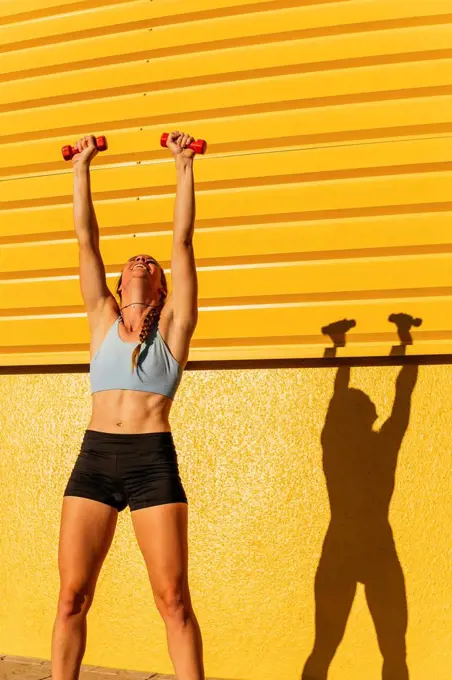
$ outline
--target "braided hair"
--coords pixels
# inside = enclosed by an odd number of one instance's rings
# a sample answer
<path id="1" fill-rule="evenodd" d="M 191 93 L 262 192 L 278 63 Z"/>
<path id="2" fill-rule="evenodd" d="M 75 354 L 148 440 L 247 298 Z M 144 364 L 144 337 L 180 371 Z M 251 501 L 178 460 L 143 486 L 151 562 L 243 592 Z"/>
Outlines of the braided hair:
<path id="1" fill-rule="evenodd" d="M 139 337 L 139 344 L 134 349 L 132 356 L 132 373 L 133 373 L 138 364 L 138 359 L 141 348 L 141 344 L 145 342 L 152 328 L 157 325 L 160 317 L 161 311 L 165 303 L 167 295 L 167 281 L 163 270 L 160 266 L 162 284 L 163 290 L 159 304 L 154 307 L 152 307 L 144 319 L 143 322 Z M 119 289 L 122 281 L 122 272 L 116 284 L 116 293 L 119 297 L 121 305 L 122 303 L 122 296 Z"/>

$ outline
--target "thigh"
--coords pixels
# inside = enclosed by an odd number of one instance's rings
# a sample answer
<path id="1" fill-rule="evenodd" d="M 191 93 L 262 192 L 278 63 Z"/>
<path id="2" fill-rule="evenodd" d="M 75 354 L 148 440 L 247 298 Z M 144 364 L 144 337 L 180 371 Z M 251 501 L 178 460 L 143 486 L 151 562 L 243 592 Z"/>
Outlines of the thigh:
<path id="1" fill-rule="evenodd" d="M 131 516 L 137 540 L 145 561 L 153 593 L 157 603 L 160 599 L 170 598 L 175 591 L 185 593 L 185 604 L 189 605 L 188 578 L 188 543 L 187 539 L 188 523 L 188 503 L 179 502 L 154 506 L 132 511 Z"/>
<path id="2" fill-rule="evenodd" d="M 66 495 L 63 499 L 60 527 L 58 558 L 58 563 L 60 578 L 60 595 L 64 594 L 69 595 L 79 593 L 92 594 L 103 562 L 111 545 L 117 521 L 118 510 L 108 505 L 91 499 Z"/>

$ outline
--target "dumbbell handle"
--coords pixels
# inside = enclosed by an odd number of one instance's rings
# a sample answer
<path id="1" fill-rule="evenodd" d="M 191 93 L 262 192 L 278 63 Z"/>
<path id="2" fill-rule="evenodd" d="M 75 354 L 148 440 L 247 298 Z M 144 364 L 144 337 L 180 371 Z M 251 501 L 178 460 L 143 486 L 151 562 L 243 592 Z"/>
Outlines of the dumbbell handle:
<path id="1" fill-rule="evenodd" d="M 204 154 L 207 149 L 207 141 L 199 139 L 196 141 L 191 142 L 186 148 L 189 148 L 197 153 Z M 167 147 L 167 141 L 169 134 L 167 133 L 163 133 L 160 142 L 162 147 Z"/>
<path id="2" fill-rule="evenodd" d="M 78 154 L 79 152 L 77 148 L 70 145 L 62 146 L 61 152 L 62 151 L 63 158 L 67 161 L 72 159 L 74 155 Z M 96 146 L 99 151 L 104 151 L 108 148 L 107 141 L 105 136 L 100 136 L 95 138 L 95 142 Z"/>

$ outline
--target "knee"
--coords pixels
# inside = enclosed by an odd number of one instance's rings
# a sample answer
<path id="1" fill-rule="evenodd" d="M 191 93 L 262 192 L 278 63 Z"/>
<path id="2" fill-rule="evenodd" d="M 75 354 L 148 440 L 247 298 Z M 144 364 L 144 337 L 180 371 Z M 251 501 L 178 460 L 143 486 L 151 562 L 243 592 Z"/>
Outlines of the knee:
<path id="1" fill-rule="evenodd" d="M 60 589 L 58 604 L 58 614 L 63 617 L 68 617 L 80 614 L 82 615 L 86 615 L 92 603 L 92 594 L 88 589 L 78 588 L 66 587 Z"/>
<path id="2" fill-rule="evenodd" d="M 378 642 L 381 653 L 384 659 L 395 665 L 404 665 L 407 655 L 405 635 L 405 629 L 401 628 L 397 630 L 393 627 L 392 629 L 388 624 L 388 629 L 383 635 L 379 630 L 378 638 Z"/>
<path id="3" fill-rule="evenodd" d="M 158 610 L 165 621 L 178 622 L 184 625 L 189 617 L 191 612 L 191 603 L 188 594 L 181 589 L 177 588 L 167 588 L 167 589 L 154 594 L 154 596 Z"/>

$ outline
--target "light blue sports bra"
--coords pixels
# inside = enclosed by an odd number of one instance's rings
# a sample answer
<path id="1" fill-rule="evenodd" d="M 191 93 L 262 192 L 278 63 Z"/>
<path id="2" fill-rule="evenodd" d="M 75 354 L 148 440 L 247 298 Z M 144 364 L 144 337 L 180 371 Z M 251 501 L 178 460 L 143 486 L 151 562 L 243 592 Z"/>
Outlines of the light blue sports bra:
<path id="1" fill-rule="evenodd" d="M 183 369 L 171 353 L 161 335 L 157 325 L 150 331 L 146 340 L 141 346 L 137 365 L 132 374 L 132 363 L 131 358 L 133 352 L 139 341 L 130 342 L 121 340 L 118 327 L 120 318 L 119 316 L 109 328 L 101 346 L 94 356 L 90 363 L 91 393 L 115 389 L 133 390 L 151 392 L 161 394 L 173 399 L 182 377 Z"/>

